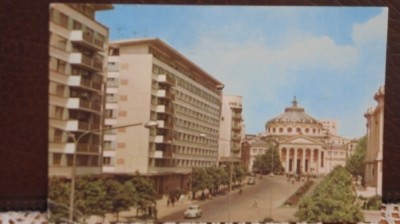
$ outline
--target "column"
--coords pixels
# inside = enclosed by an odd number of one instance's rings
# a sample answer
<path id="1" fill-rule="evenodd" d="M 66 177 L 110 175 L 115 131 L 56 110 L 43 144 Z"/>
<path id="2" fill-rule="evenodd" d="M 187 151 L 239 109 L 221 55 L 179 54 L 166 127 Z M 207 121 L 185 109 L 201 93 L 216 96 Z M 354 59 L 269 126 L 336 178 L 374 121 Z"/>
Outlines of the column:
<path id="1" fill-rule="evenodd" d="M 306 149 L 303 149 L 302 152 L 302 173 L 305 173 L 305 165 L 306 153 Z"/>
<path id="2" fill-rule="evenodd" d="M 320 149 L 316 149 L 318 150 L 318 154 L 317 167 L 317 174 L 321 173 L 321 170 L 320 172 L 322 158 L 321 157 L 321 153 Z"/>
<path id="3" fill-rule="evenodd" d="M 288 172 L 289 172 L 289 160 L 290 154 L 290 149 L 288 150 L 287 148 L 286 150 L 286 158 L 285 171 Z"/>
<path id="4" fill-rule="evenodd" d="M 297 171 L 297 148 L 295 148 L 294 151 L 294 159 L 292 165 L 292 167 L 295 174 Z"/>

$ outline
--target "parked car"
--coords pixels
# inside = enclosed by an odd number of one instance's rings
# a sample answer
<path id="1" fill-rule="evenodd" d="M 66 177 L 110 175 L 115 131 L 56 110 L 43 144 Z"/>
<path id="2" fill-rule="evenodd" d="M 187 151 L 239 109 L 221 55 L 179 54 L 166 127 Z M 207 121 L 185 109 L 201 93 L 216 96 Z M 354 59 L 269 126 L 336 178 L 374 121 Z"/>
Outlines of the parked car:
<path id="1" fill-rule="evenodd" d="M 255 183 L 255 178 L 251 177 L 249 178 L 248 179 L 247 184 L 250 185 L 254 185 Z"/>
<path id="2" fill-rule="evenodd" d="M 202 213 L 202 211 L 200 207 L 198 206 L 200 205 L 191 205 L 185 210 L 184 214 L 185 218 L 197 218 L 201 217 Z"/>

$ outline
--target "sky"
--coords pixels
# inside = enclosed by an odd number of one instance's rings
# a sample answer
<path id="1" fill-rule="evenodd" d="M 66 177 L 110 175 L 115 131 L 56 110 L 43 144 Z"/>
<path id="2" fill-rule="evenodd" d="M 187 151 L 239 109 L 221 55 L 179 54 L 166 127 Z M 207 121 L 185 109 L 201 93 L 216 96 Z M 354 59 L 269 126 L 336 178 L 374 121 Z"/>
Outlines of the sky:
<path id="1" fill-rule="evenodd" d="M 290 106 L 295 95 L 300 106 L 304 107 L 307 114 L 317 119 L 332 119 L 337 121 L 339 129 L 337 134 L 347 138 L 357 138 L 366 134 L 366 122 L 364 114 L 368 108 L 377 106 L 373 96 L 380 86 L 384 85 L 385 77 L 386 49 L 388 10 L 384 7 L 299 7 L 277 6 L 189 6 L 157 5 L 115 5 L 113 10 L 101 11 L 96 14 L 96 19 L 110 29 L 110 40 L 150 37 L 158 37 L 225 85 L 224 95 L 237 95 L 243 97 L 243 114 L 246 127 L 246 134 L 264 133 L 266 122 L 284 112 L 284 108 Z"/>

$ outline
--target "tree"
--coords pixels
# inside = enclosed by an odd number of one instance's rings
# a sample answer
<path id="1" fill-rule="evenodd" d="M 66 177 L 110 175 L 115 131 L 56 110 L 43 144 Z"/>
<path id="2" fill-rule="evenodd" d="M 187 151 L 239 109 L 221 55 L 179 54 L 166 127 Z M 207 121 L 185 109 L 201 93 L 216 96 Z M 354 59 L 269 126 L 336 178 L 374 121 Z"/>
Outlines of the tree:
<path id="1" fill-rule="evenodd" d="M 98 205 L 103 202 L 105 197 L 107 193 L 103 185 L 103 181 L 97 177 L 87 175 L 89 176 L 81 176 L 76 178 L 75 195 L 75 209 L 82 212 L 83 216 L 80 218 L 83 218 L 83 222 L 85 222 L 85 219 L 92 215 L 98 215 L 104 217 L 107 210 Z"/>
<path id="2" fill-rule="evenodd" d="M 358 206 L 356 202 L 356 195 L 352 185 L 352 179 L 350 173 L 344 168 L 338 165 L 329 175 L 324 178 L 316 188 L 312 195 L 301 200 L 298 211 L 296 212 L 296 216 L 303 222 L 338 222 L 342 223 L 347 222 L 356 222 L 363 221 L 363 214 Z"/>
<path id="3" fill-rule="evenodd" d="M 209 187 L 208 186 L 212 185 L 209 183 L 212 182 L 211 176 L 208 174 L 206 169 L 202 168 L 193 168 L 191 180 L 192 182 L 192 190 L 193 194 L 192 198 L 195 198 L 195 192 L 202 190 L 204 190 Z"/>
<path id="4" fill-rule="evenodd" d="M 155 204 L 156 198 L 156 191 L 154 187 L 154 183 L 147 178 L 139 175 L 138 173 L 136 176 L 128 180 L 127 187 L 131 186 L 132 189 L 131 189 L 130 193 L 132 201 L 132 206 L 134 206 L 138 208 L 145 208 L 154 204 Z"/>
<path id="5" fill-rule="evenodd" d="M 134 187 L 131 182 L 127 181 L 122 183 L 113 178 L 103 178 L 103 186 L 107 193 L 99 205 L 103 210 L 111 212 L 116 216 L 116 221 L 119 222 L 119 213 L 123 211 L 129 210 L 131 206 L 133 206 L 137 198 L 137 193 Z"/>
<path id="6" fill-rule="evenodd" d="M 220 185 L 226 184 L 226 180 L 228 180 L 228 184 L 229 182 L 228 175 L 224 169 L 220 167 L 215 166 L 211 166 L 206 168 L 207 173 L 210 178 L 211 181 L 208 182 L 209 186 L 208 187 L 211 193 L 212 192 L 213 193 L 218 191 Z"/>
<path id="7" fill-rule="evenodd" d="M 58 223 L 65 222 L 69 214 L 69 200 L 71 181 L 65 178 L 54 177 L 50 177 L 49 180 L 49 189 L 48 193 L 49 203 L 49 208 L 50 214 L 49 221 L 51 222 Z"/>
<path id="8" fill-rule="evenodd" d="M 355 177 L 359 176 L 364 177 L 365 173 L 365 162 L 364 162 L 366 154 L 367 142 L 367 136 L 363 136 L 365 137 L 360 138 L 355 150 L 351 157 L 346 161 L 346 167 L 349 172 Z"/>
<path id="9" fill-rule="evenodd" d="M 232 181 L 235 182 L 241 182 L 246 175 L 246 173 L 245 168 L 241 165 L 235 165 L 233 171 L 233 176 Z"/>
<path id="10" fill-rule="evenodd" d="M 270 144 L 267 151 L 263 154 L 259 155 L 257 155 L 255 160 L 253 164 L 253 170 L 257 170 L 260 173 L 264 174 L 274 172 L 274 173 L 282 171 L 283 169 L 280 159 L 279 153 L 277 149 L 277 146 Z"/>

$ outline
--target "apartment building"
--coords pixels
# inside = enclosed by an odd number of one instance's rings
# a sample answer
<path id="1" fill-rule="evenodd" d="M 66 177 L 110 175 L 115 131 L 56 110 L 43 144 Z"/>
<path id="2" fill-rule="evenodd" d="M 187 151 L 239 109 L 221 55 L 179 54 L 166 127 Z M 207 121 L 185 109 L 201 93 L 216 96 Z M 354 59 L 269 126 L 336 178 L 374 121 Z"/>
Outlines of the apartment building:
<path id="1" fill-rule="evenodd" d="M 240 161 L 241 155 L 242 140 L 244 139 L 244 123 L 242 113 L 242 96 L 224 95 L 223 98 L 221 118 L 220 125 L 219 153 L 219 162 L 222 163 L 231 160 Z"/>
<path id="2" fill-rule="evenodd" d="M 105 134 L 104 139 L 104 158 L 103 171 L 107 173 L 116 173 L 133 174 L 138 172 L 142 175 L 150 176 L 154 180 L 159 193 L 167 193 L 174 190 L 188 190 L 191 172 L 193 167 L 205 167 L 217 164 L 218 155 L 219 121 L 221 110 L 223 84 L 163 41 L 156 38 L 123 40 L 110 43 L 106 95 L 106 113 L 105 126 L 114 127 L 150 121 L 158 121 L 158 128 L 147 128 L 141 125 L 127 128 L 117 128 Z"/>
<path id="3" fill-rule="evenodd" d="M 101 128 L 103 120 L 102 115 L 104 104 L 104 89 L 107 46 L 109 32 L 107 28 L 95 20 L 95 12 L 101 10 L 108 10 L 114 8 L 109 4 L 50 4 L 50 14 L 49 29 L 50 33 L 49 54 L 49 160 L 49 176 L 70 176 L 73 163 L 74 153 L 76 153 L 76 168 L 77 174 L 95 174 L 101 172 L 101 163 L 102 155 L 101 151 L 102 137 L 101 133 L 94 131 Z"/>

